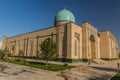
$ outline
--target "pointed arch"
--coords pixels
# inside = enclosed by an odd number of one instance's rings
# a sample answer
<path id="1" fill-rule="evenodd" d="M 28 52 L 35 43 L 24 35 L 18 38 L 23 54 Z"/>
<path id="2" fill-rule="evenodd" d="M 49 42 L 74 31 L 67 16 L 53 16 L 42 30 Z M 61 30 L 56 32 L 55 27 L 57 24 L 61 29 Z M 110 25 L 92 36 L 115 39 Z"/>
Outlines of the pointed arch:
<path id="1" fill-rule="evenodd" d="M 74 56 L 78 56 L 79 52 L 79 38 L 77 37 L 75 37 L 74 42 Z"/>
<path id="2" fill-rule="evenodd" d="M 95 38 L 92 34 L 90 37 L 90 43 L 91 55 L 91 59 L 95 59 L 96 57 L 96 49 L 95 42 Z"/>

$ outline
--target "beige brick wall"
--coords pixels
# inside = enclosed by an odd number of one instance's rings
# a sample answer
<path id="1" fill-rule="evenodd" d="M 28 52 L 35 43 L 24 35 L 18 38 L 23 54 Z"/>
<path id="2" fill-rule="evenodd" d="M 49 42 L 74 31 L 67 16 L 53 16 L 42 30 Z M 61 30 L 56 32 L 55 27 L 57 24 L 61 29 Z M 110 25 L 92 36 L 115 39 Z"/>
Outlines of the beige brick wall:
<path id="1" fill-rule="evenodd" d="M 116 39 L 113 35 L 113 33 L 112 35 L 109 31 L 105 30 L 107 31 L 102 31 L 100 34 L 100 50 L 101 58 L 117 58 L 118 56 L 117 49 L 117 45 L 116 47 L 117 44 Z"/>
<path id="2" fill-rule="evenodd" d="M 82 27 L 79 26 L 73 23 L 71 23 L 72 35 L 71 41 L 72 39 L 71 44 L 72 44 L 71 46 L 72 48 L 71 50 L 72 54 L 71 52 L 72 56 L 72 59 L 81 59 L 82 57 Z M 78 34 L 79 35 L 79 39 L 78 39 L 79 41 L 78 48 L 79 46 L 78 53 L 75 57 L 74 52 L 75 52 L 74 49 L 75 51 L 74 46 L 74 41 L 76 37 L 75 34 L 77 35 Z"/>
<path id="3" fill-rule="evenodd" d="M 93 26 L 90 24 L 86 22 L 85 22 L 81 25 L 83 26 L 83 30 L 82 35 L 83 33 L 82 37 L 83 36 L 82 38 L 83 42 L 82 41 L 83 45 L 82 44 L 83 49 L 82 47 L 83 50 L 82 54 L 84 59 L 93 58 L 100 58 L 99 55 L 100 52 L 99 47 L 99 40 L 100 42 L 98 35 L 97 29 Z M 95 41 L 94 44 L 94 50 L 91 46 L 92 42 L 91 43 L 90 37 L 93 36 Z M 95 57 L 93 57 L 94 54 Z M 92 46 L 93 46 L 93 45 L 92 44 Z M 92 53 L 93 52 L 95 53 Z"/>
<path id="4" fill-rule="evenodd" d="M 107 33 L 107 31 L 103 31 L 101 32 L 100 33 L 100 48 L 101 58 L 105 58 L 109 57 L 108 54 L 109 56 L 108 51 L 108 47 L 109 49 L 108 45 L 108 41 L 107 36 L 108 38 Z"/>
<path id="5" fill-rule="evenodd" d="M 95 52 L 95 58 L 117 58 L 118 56 L 118 45 L 115 37 L 108 31 L 104 31 L 100 32 L 100 38 L 98 35 L 97 29 L 93 26 L 90 24 L 86 22 L 82 24 L 82 27 L 76 24 L 71 22 L 66 24 L 58 25 L 55 27 L 45 29 L 32 32 L 16 36 L 10 37 L 5 37 L 3 38 L 3 42 L 2 49 L 5 49 L 3 48 L 8 47 L 10 51 L 16 55 L 18 55 L 18 54 L 20 50 L 24 50 L 24 54 L 28 56 L 35 56 L 37 52 L 37 50 L 40 50 L 39 46 L 41 43 L 43 41 L 48 37 L 54 38 L 53 39 L 57 44 L 58 53 L 57 51 L 58 55 L 59 53 L 59 58 L 64 58 L 66 57 L 68 59 L 82 59 L 82 58 L 86 59 L 91 58 L 92 54 L 91 49 L 92 51 L 90 39 L 91 35 L 93 35 L 95 39 L 95 51 L 92 52 Z M 77 55 L 75 55 L 75 50 L 74 41 L 77 40 L 78 40 L 78 46 Z M 14 52 L 12 49 L 13 45 L 14 47 Z"/>
<path id="6" fill-rule="evenodd" d="M 21 49 L 24 50 L 25 48 L 25 51 L 24 51 L 27 56 L 35 56 L 36 55 L 37 47 L 37 45 L 39 50 L 39 44 L 48 37 L 52 37 L 52 33 L 53 34 L 53 38 L 56 43 L 56 27 L 52 27 L 54 28 L 44 29 L 46 30 L 41 30 L 33 32 L 27 33 L 25 34 L 12 37 L 8 37 L 7 42 L 7 46 L 12 53 L 13 51 L 12 50 L 12 46 L 15 46 L 14 51 L 16 52 L 13 52 L 17 55 L 20 49 L 21 51 Z M 38 42 L 38 46 L 37 43 L 37 38 L 35 38 L 39 35 Z M 24 44 L 25 42 L 25 46 Z M 31 50 L 32 48 L 32 52 Z"/>

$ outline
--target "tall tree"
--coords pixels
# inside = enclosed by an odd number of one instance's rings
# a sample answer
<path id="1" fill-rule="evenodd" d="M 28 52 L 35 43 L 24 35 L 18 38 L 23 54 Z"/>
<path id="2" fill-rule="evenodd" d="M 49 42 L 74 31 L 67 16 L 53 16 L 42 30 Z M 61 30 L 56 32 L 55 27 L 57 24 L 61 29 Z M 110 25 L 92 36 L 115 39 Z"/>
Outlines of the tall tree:
<path id="1" fill-rule="evenodd" d="M 22 62 L 23 56 L 24 58 L 24 54 L 23 50 L 20 50 L 18 54 L 18 57 Z"/>
<path id="2" fill-rule="evenodd" d="M 0 59 L 3 59 L 4 57 L 4 51 L 2 50 L 0 50 Z"/>
<path id="3" fill-rule="evenodd" d="M 7 60 L 8 58 L 9 53 L 10 55 L 9 49 L 7 47 L 3 50 L 4 54 L 4 59 Z"/>
<path id="4" fill-rule="evenodd" d="M 45 60 L 46 62 L 46 67 L 48 65 L 48 61 L 53 59 L 57 58 L 57 46 L 55 42 L 50 38 L 46 38 L 43 42 L 41 42 L 40 46 L 39 44 L 40 48 L 40 53 L 41 51 L 40 55 L 41 59 Z"/>
<path id="5" fill-rule="evenodd" d="M 18 56 L 20 60 L 24 62 L 25 65 L 26 60 L 25 59 L 24 50 L 20 50 Z"/>

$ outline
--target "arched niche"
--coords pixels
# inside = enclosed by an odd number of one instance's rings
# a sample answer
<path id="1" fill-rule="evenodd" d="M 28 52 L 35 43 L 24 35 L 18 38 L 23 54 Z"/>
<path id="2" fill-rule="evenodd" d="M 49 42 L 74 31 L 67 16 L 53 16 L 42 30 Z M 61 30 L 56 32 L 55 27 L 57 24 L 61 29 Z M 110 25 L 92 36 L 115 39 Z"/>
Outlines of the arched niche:
<path id="1" fill-rule="evenodd" d="M 91 59 L 95 59 L 96 57 L 96 47 L 95 42 L 95 38 L 92 34 L 90 37 L 90 49 L 91 53 L 90 51 L 91 55 Z"/>

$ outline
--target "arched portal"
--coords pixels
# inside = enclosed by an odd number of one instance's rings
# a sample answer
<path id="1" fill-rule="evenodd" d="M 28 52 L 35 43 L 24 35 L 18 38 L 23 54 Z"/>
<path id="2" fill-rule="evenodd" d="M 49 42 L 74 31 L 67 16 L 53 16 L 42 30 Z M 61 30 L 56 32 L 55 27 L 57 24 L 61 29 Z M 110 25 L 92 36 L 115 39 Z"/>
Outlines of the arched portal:
<path id="1" fill-rule="evenodd" d="M 74 42 L 74 56 L 79 56 L 79 38 L 77 37 L 75 37 Z"/>
<path id="2" fill-rule="evenodd" d="M 91 53 L 91 59 L 95 59 L 96 57 L 96 50 L 95 43 L 95 39 L 93 35 L 90 36 L 90 41 Z"/>

